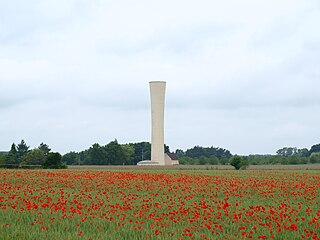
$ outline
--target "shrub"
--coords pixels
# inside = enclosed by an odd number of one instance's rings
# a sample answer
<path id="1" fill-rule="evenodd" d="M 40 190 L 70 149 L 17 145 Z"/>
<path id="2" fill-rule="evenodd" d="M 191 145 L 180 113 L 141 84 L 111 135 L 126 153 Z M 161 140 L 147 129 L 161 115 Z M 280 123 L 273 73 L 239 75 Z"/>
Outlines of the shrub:
<path id="1" fill-rule="evenodd" d="M 242 169 L 246 169 L 248 167 L 249 163 L 248 164 L 248 159 L 247 157 L 243 157 L 236 155 L 232 157 L 230 161 L 230 165 L 234 167 L 235 167 L 236 170 Z"/>
<path id="2" fill-rule="evenodd" d="M 0 164 L 0 168 L 13 169 L 18 169 L 19 168 L 19 164 Z"/>
<path id="3" fill-rule="evenodd" d="M 315 152 L 311 154 L 310 159 L 310 163 L 315 164 L 316 163 L 320 163 L 320 153 L 315 153 Z"/>
<path id="4" fill-rule="evenodd" d="M 241 161 L 241 157 L 237 155 L 236 155 L 232 157 L 230 161 L 230 165 L 234 167 L 235 167 L 236 170 L 240 169 L 241 165 L 240 166 Z"/>
<path id="5" fill-rule="evenodd" d="M 44 162 L 42 165 L 43 168 L 48 169 L 63 169 L 67 168 L 67 166 L 61 162 L 62 158 L 61 154 L 57 152 L 52 152 L 54 153 L 49 153 Z"/>

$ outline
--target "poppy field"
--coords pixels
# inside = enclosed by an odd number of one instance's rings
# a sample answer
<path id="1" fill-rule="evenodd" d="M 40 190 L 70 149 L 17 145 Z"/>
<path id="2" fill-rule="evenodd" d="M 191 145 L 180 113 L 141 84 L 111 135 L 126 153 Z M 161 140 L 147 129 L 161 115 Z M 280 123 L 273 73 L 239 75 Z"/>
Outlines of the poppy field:
<path id="1" fill-rule="evenodd" d="M 133 169 L 130 170 L 0 170 L 0 231 L 1 239 L 147 239 L 320 239 L 320 171 L 250 170 L 243 171 L 225 170 L 144 170 Z"/>

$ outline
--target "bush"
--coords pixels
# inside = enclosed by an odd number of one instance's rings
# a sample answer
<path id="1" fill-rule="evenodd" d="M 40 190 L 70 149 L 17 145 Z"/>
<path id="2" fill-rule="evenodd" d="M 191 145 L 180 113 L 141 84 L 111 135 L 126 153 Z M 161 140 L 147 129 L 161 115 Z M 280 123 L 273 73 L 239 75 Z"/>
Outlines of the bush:
<path id="1" fill-rule="evenodd" d="M 240 169 L 245 169 L 249 166 L 249 162 L 248 157 L 242 157 L 240 164 L 240 166 L 241 164 Z"/>
<path id="2" fill-rule="evenodd" d="M 18 169 L 19 168 L 19 164 L 0 164 L 0 168 L 13 169 Z"/>
<path id="3" fill-rule="evenodd" d="M 20 165 L 19 168 L 22 169 L 40 169 L 43 167 L 40 165 Z"/>
<path id="4" fill-rule="evenodd" d="M 241 157 L 237 155 L 236 155 L 232 157 L 230 161 L 230 165 L 234 167 L 235 167 L 236 170 L 240 169 L 241 165 L 240 166 L 241 162 Z"/>
<path id="5" fill-rule="evenodd" d="M 43 167 L 40 165 L 30 165 L 14 164 L 0 164 L 0 168 L 11 169 L 39 169 Z"/>
<path id="6" fill-rule="evenodd" d="M 295 156 L 290 156 L 288 162 L 289 164 L 293 164 L 294 165 L 299 164 L 299 158 Z"/>
<path id="7" fill-rule="evenodd" d="M 229 159 L 226 157 L 222 157 L 219 161 L 220 164 L 222 165 L 226 165 L 228 163 Z"/>
<path id="8" fill-rule="evenodd" d="M 242 169 L 246 169 L 248 167 L 249 163 L 248 164 L 248 159 L 247 157 L 243 157 L 236 155 L 232 157 L 230 161 L 230 165 L 234 167 L 235 167 L 236 170 Z"/>
<path id="9" fill-rule="evenodd" d="M 310 159 L 310 163 L 315 164 L 316 163 L 320 163 L 320 153 L 315 153 L 315 152 L 311 154 Z"/>
<path id="10" fill-rule="evenodd" d="M 48 169 L 63 169 L 67 168 L 67 166 L 61 162 L 62 158 L 61 154 L 57 152 L 52 152 L 54 153 L 49 153 L 44 162 L 42 165 L 43 168 Z"/>
<path id="11" fill-rule="evenodd" d="M 5 164 L 5 159 L 4 155 L 0 152 L 0 165 Z"/>

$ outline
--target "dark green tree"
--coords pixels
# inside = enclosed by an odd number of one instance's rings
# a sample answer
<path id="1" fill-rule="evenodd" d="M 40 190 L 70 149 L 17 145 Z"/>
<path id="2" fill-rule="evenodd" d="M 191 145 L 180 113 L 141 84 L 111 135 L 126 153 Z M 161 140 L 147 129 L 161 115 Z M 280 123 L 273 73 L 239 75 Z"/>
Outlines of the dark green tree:
<path id="1" fill-rule="evenodd" d="M 130 145 L 133 145 L 134 149 L 134 155 L 133 159 L 134 163 L 135 164 L 140 161 L 145 160 L 150 160 L 151 158 L 151 144 L 148 142 L 140 142 L 138 143 L 130 143 Z"/>
<path id="2" fill-rule="evenodd" d="M 42 165 L 43 168 L 48 169 L 61 169 L 66 168 L 66 164 L 65 166 L 62 162 L 62 157 L 60 153 L 56 152 L 53 152 L 49 153 L 44 162 Z"/>
<path id="3" fill-rule="evenodd" d="M 309 155 L 312 155 L 310 154 L 315 153 L 320 152 L 320 144 L 316 144 L 314 145 L 313 145 L 309 151 Z"/>
<path id="4" fill-rule="evenodd" d="M 241 165 L 241 157 L 237 155 L 233 156 L 230 160 L 230 165 L 234 167 L 235 167 L 236 170 L 239 170 L 241 166 L 240 163 Z"/>
<path id="5" fill-rule="evenodd" d="M 229 162 L 229 158 L 225 157 L 221 157 L 223 158 L 219 159 L 219 162 L 221 165 L 225 165 Z"/>
<path id="6" fill-rule="evenodd" d="M 300 158 L 299 159 L 299 163 L 302 164 L 308 164 L 309 160 L 309 157 L 302 157 Z"/>
<path id="7" fill-rule="evenodd" d="M 11 148 L 9 152 L 9 154 L 13 154 L 16 155 L 17 153 L 17 148 L 15 144 L 16 143 L 12 143 Z"/>
<path id="8" fill-rule="evenodd" d="M 94 165 L 91 158 L 90 157 L 88 148 L 87 150 L 81 151 L 79 154 L 80 161 L 79 159 L 80 164 L 88 165 L 92 165 L 92 164 Z"/>
<path id="9" fill-rule="evenodd" d="M 133 165 L 134 163 L 134 149 L 133 145 L 129 144 L 123 144 L 121 145 L 124 155 L 124 164 L 127 165 Z"/>
<path id="10" fill-rule="evenodd" d="M 205 149 L 203 147 L 199 146 L 194 146 L 193 148 L 189 149 L 186 150 L 186 156 L 193 158 L 198 158 L 202 156 L 206 156 Z"/>
<path id="11" fill-rule="evenodd" d="M 294 164 L 299 164 L 300 162 L 298 157 L 296 156 L 290 156 L 288 159 L 288 163 L 291 164 L 296 165 Z"/>
<path id="12" fill-rule="evenodd" d="M 42 142 L 39 146 L 38 149 L 43 151 L 46 157 L 48 155 L 51 150 L 48 145 Z"/>
<path id="13" fill-rule="evenodd" d="M 307 148 L 301 148 L 303 149 L 298 149 L 298 155 L 296 156 L 301 157 L 308 157 L 309 156 L 309 152 Z"/>
<path id="14" fill-rule="evenodd" d="M 168 147 L 165 143 L 164 145 L 164 152 L 166 153 L 170 153 L 170 150 L 169 145 Z"/>
<path id="15" fill-rule="evenodd" d="M 199 165 L 204 165 L 209 164 L 208 159 L 207 157 L 202 156 L 198 158 L 198 161 Z"/>
<path id="16" fill-rule="evenodd" d="M 240 166 L 241 165 L 240 169 L 246 169 L 249 165 L 249 160 L 247 156 L 243 156 L 241 160 Z"/>
<path id="17" fill-rule="evenodd" d="M 216 156 L 213 156 L 209 157 L 208 161 L 209 159 L 209 164 L 212 165 L 217 165 L 218 163 L 218 158 Z"/>
<path id="18" fill-rule="evenodd" d="M 112 141 L 105 146 L 105 150 L 107 158 L 107 161 L 108 165 L 121 165 L 125 164 L 125 155 L 123 150 L 121 146 L 116 139 L 113 141 Z"/>
<path id="19" fill-rule="evenodd" d="M 5 156 L 5 163 L 10 164 L 16 164 L 20 163 L 18 161 L 18 156 L 17 149 L 15 143 L 12 143 L 11 148 L 8 154 L 8 155 Z"/>
<path id="20" fill-rule="evenodd" d="M 278 160 L 280 160 L 279 163 L 283 165 L 288 165 L 289 163 L 289 158 L 287 157 L 282 157 Z"/>
<path id="21" fill-rule="evenodd" d="M 88 153 L 91 163 L 91 164 L 96 165 L 106 165 L 107 163 L 107 158 L 108 158 L 107 154 L 105 150 L 106 149 L 102 147 L 97 143 L 96 143 L 92 145 L 93 146 L 89 148 Z"/>
<path id="22" fill-rule="evenodd" d="M 236 155 L 234 156 L 230 159 L 230 165 L 234 167 L 235 167 L 236 170 L 243 169 L 247 168 L 247 167 L 249 164 L 248 159 L 247 157 L 243 157 Z"/>
<path id="23" fill-rule="evenodd" d="M 184 165 L 190 165 L 195 164 L 195 159 L 185 156 L 181 157 L 179 159 L 179 164 Z"/>
<path id="24" fill-rule="evenodd" d="M 17 152 L 18 158 L 18 162 L 20 162 L 22 158 L 29 150 L 30 146 L 27 146 L 27 145 L 24 140 L 20 140 L 22 141 L 17 145 Z"/>
<path id="25" fill-rule="evenodd" d="M 68 153 L 67 153 L 62 156 L 62 162 L 63 162 L 68 165 L 80 165 L 81 161 L 80 163 L 80 157 L 79 153 L 77 153 L 73 151 L 72 151 Z"/>
<path id="26" fill-rule="evenodd" d="M 315 164 L 316 163 L 320 163 L 320 152 L 313 152 L 310 157 L 310 163 Z"/>
<path id="27" fill-rule="evenodd" d="M 276 153 L 277 155 L 281 156 L 286 157 L 294 155 L 295 151 L 296 153 L 296 148 L 290 147 L 284 147 L 282 148 L 277 150 Z"/>
<path id="28" fill-rule="evenodd" d="M 216 147 L 210 146 L 212 147 L 206 147 L 196 146 L 188 150 L 187 148 L 187 151 L 185 153 L 186 156 L 193 158 L 198 158 L 202 156 L 207 157 L 215 156 L 219 159 L 223 158 L 224 157 L 229 158 L 233 155 L 227 150 L 222 148 Z"/>
<path id="29" fill-rule="evenodd" d="M 39 149 L 34 149 L 28 152 L 23 156 L 21 160 L 21 164 L 26 165 L 42 165 L 44 162 L 46 157 L 45 152 Z"/>
<path id="30" fill-rule="evenodd" d="M 3 164 L 5 164 L 5 155 L 2 153 L 0 153 L 0 165 Z"/>
<path id="31" fill-rule="evenodd" d="M 296 147 L 284 147 L 276 151 L 276 154 L 283 157 L 289 157 L 293 156 L 300 157 L 305 157 L 309 156 L 309 152 L 308 149 L 305 148 L 299 149 Z"/>
<path id="32" fill-rule="evenodd" d="M 185 154 L 183 150 L 181 149 L 176 149 L 175 154 L 179 159 L 185 156 Z"/>

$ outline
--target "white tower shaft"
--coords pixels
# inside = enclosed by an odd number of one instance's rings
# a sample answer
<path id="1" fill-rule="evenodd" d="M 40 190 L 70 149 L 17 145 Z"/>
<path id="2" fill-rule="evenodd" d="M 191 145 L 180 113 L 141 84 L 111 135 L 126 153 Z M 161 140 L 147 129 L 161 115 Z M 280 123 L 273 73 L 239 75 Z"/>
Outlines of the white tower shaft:
<path id="1" fill-rule="evenodd" d="M 151 108 L 152 128 L 151 157 L 151 161 L 158 162 L 159 165 L 165 165 L 164 148 L 164 110 L 165 94 L 166 82 L 162 81 L 149 81 L 150 88 L 151 102 Z"/>

